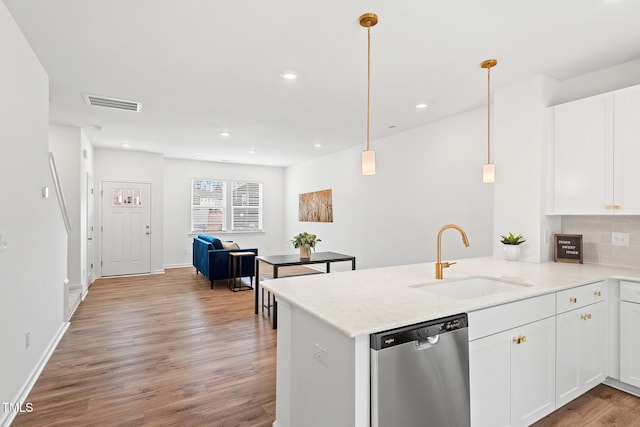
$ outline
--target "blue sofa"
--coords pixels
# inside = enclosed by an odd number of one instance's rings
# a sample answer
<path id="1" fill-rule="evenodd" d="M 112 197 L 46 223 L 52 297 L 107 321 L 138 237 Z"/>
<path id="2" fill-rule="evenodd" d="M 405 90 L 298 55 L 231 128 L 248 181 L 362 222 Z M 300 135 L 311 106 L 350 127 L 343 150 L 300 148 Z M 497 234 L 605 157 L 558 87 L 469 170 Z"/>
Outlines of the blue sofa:
<path id="1" fill-rule="evenodd" d="M 255 258 L 258 254 L 258 248 L 225 249 L 221 240 L 215 236 L 204 234 L 200 234 L 193 239 L 193 265 L 196 270 L 196 274 L 200 273 L 211 282 L 211 289 L 214 285 L 214 281 L 219 280 L 230 280 L 229 252 L 254 252 L 255 256 L 243 259 L 242 266 L 241 277 L 250 277 L 252 287 L 255 273 Z"/>

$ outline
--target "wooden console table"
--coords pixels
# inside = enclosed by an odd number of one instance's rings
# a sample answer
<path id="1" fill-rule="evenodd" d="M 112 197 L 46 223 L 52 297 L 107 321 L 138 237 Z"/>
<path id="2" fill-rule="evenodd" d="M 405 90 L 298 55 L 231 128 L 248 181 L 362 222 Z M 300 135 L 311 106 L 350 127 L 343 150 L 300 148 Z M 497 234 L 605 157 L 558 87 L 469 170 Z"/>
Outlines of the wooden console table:
<path id="1" fill-rule="evenodd" d="M 260 261 L 273 266 L 273 279 L 278 278 L 279 267 L 296 266 L 315 264 L 326 264 L 326 273 L 330 273 L 330 265 L 334 262 L 340 262 L 351 261 L 352 265 L 352 270 L 356 270 L 356 258 L 353 256 L 331 252 L 313 252 L 310 258 L 300 258 L 298 254 L 285 255 L 263 256 L 257 256 L 255 270 L 256 278 L 255 301 L 255 314 L 258 315 L 258 309 L 260 304 L 259 297 L 260 284 L 259 267 Z M 277 329 L 277 303 L 274 298 L 273 311 L 273 328 Z M 264 300 L 262 309 L 264 310 Z"/>

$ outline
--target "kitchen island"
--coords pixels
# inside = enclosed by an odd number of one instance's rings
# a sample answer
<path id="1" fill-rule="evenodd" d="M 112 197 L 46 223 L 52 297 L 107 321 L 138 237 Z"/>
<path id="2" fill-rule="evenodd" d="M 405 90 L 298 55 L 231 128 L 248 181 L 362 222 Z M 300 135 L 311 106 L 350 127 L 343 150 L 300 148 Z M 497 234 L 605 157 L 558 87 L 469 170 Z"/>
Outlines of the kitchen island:
<path id="1" fill-rule="evenodd" d="M 555 293 L 596 282 L 640 281 L 640 269 L 588 264 L 536 263 L 515 262 L 489 257 L 462 260 L 445 272 L 445 280 L 435 281 L 435 266 L 430 263 L 351 271 L 331 274 L 285 278 L 272 281 L 263 285 L 277 296 L 279 306 L 278 359 L 276 412 L 275 427 L 312 426 L 368 426 L 370 422 L 369 391 L 369 334 L 455 314 L 480 312 L 485 309 L 547 295 L 554 303 L 552 309 L 555 315 Z M 428 291 L 429 284 L 451 282 L 469 277 L 486 277 L 522 285 L 506 291 L 484 296 L 462 299 L 436 295 Z M 619 376 L 619 365 L 613 356 L 608 358 L 608 376 Z M 610 327 L 616 326 L 615 320 L 619 313 L 614 307 L 608 313 Z M 473 335 L 474 324 L 470 317 L 470 330 Z M 496 318 L 498 323 L 505 319 Z"/>

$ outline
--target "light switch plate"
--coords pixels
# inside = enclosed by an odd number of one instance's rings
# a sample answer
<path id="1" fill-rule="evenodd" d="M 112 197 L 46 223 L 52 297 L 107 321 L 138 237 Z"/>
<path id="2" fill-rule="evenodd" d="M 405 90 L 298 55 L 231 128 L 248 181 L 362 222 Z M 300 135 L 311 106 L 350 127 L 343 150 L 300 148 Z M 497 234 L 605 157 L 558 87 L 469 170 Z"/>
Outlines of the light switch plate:
<path id="1" fill-rule="evenodd" d="M 8 250 L 7 249 L 7 238 L 6 234 L 0 234 L 0 252 Z"/>
<path id="2" fill-rule="evenodd" d="M 617 246 L 629 246 L 629 233 L 613 232 L 611 234 L 611 244 Z"/>

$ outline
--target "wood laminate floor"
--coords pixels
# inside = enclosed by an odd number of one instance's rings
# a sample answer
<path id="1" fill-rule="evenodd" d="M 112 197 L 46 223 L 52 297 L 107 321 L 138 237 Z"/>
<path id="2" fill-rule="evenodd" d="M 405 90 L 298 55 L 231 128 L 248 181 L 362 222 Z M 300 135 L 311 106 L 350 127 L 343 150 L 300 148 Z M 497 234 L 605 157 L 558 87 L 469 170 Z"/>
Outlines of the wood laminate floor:
<path id="1" fill-rule="evenodd" d="M 147 425 L 170 426 L 233 426 L 270 427 L 275 418 L 275 394 L 276 334 L 268 317 L 254 314 L 254 291 L 231 292 L 224 282 L 216 282 L 216 288 L 210 290 L 210 283 L 192 268 L 168 269 L 165 274 L 103 279 L 94 282 L 85 300 L 77 309 L 65 334 L 27 399 L 33 406 L 33 412 L 18 414 L 12 426 L 130 426 Z M 290 267 L 283 274 L 309 272 L 305 267 Z M 269 266 L 261 266 L 261 277 L 269 277 Z"/>
<path id="2" fill-rule="evenodd" d="M 254 315 L 254 292 L 250 291 L 233 293 L 220 281 L 212 291 L 208 282 L 192 268 L 169 269 L 162 275 L 100 279 L 93 284 L 87 297 L 79 306 L 68 329 L 27 399 L 33 406 L 33 413 L 19 413 L 12 426 L 163 426 L 270 427 L 275 418 L 276 333 L 266 315 Z M 560 409 L 534 425 L 567 427 L 580 426 L 640 426 L 640 399 L 605 386 L 598 386 L 589 393 Z M 305 267 L 290 267 L 281 274 L 301 274 L 311 271 Z M 270 275 L 270 266 L 261 264 L 261 277 Z"/>
<path id="3" fill-rule="evenodd" d="M 549 427 L 553 426 L 564 427 L 640 427 L 640 398 L 604 385 L 599 385 L 580 397 L 565 405 L 533 425 L 535 427 Z"/>

